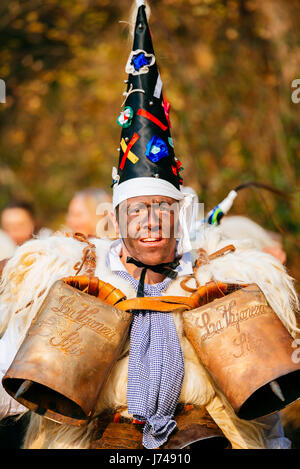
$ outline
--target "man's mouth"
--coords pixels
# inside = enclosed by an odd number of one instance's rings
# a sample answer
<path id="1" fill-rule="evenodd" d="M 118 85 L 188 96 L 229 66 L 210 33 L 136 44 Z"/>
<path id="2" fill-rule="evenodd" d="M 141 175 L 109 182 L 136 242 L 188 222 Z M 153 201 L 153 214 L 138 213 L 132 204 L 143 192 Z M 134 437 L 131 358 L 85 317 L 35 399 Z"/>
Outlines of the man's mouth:
<path id="1" fill-rule="evenodd" d="M 148 243 L 156 243 L 161 241 L 163 239 L 161 238 L 148 237 L 146 238 L 140 238 L 140 242 L 147 244 Z"/>

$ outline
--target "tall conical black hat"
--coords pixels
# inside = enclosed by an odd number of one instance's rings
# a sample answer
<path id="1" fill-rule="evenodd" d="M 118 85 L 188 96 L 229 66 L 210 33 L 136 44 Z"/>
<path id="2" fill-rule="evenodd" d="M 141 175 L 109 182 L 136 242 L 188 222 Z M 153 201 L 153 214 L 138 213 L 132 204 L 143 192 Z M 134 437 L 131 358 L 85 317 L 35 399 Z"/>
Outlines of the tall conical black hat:
<path id="1" fill-rule="evenodd" d="M 129 180 L 144 177 L 161 179 L 168 182 L 179 191 L 182 180 L 180 176 L 181 164 L 179 160 L 175 158 L 173 142 L 170 131 L 169 104 L 164 98 L 162 90 L 162 82 L 154 52 L 151 35 L 148 24 L 144 2 L 137 0 L 138 7 L 134 33 L 133 47 L 128 59 L 125 70 L 128 74 L 127 89 L 121 112 L 117 120 L 122 129 L 120 143 L 120 155 L 118 169 L 113 175 L 114 183 L 119 184 Z"/>

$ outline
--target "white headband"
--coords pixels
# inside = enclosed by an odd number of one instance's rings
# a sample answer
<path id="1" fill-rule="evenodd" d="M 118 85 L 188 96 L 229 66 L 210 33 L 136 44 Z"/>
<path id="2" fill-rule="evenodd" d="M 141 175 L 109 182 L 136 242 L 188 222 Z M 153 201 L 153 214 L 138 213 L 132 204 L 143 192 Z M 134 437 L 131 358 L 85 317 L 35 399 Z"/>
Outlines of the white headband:
<path id="1" fill-rule="evenodd" d="M 115 184 L 113 187 L 113 207 L 114 209 L 122 202 L 127 199 L 132 197 L 153 195 L 157 195 L 169 197 L 173 198 L 176 200 L 182 200 L 184 197 L 186 195 L 179 190 L 169 182 L 163 179 L 151 177 L 137 177 L 139 178 L 130 179 L 120 184 Z"/>

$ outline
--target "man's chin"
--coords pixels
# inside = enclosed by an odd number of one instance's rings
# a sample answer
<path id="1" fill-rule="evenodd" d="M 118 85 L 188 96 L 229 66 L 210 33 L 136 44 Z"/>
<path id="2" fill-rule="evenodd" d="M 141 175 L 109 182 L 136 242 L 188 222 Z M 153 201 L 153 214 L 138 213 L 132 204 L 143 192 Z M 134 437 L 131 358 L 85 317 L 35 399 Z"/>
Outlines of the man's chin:
<path id="1" fill-rule="evenodd" d="M 170 245 L 170 240 L 166 238 L 159 238 L 155 239 L 151 238 L 138 239 L 139 253 L 139 260 L 145 264 L 150 265 L 157 265 L 168 261 L 164 260 L 170 256 L 170 251 L 173 249 Z"/>

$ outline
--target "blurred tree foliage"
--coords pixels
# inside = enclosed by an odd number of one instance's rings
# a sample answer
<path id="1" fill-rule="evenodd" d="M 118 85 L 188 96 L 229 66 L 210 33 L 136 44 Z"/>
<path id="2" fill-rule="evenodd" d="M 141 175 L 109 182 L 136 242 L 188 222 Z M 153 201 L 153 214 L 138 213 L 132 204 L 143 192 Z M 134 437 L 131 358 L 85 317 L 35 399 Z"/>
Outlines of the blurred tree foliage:
<path id="1" fill-rule="evenodd" d="M 164 91 L 171 104 L 172 135 L 175 141 L 175 150 L 184 167 L 184 184 L 194 186 L 208 211 L 233 188 L 243 182 L 253 180 L 268 183 L 286 192 L 294 191 L 294 198 L 289 202 L 266 192 L 260 193 L 249 189 L 240 193 L 231 214 L 245 214 L 269 230 L 276 230 L 274 223 L 285 231 L 285 246 L 292 260 L 299 243 L 296 238 L 300 234 L 298 181 L 300 153 L 300 106 L 291 101 L 291 82 L 300 76 L 300 0 L 152 0 L 150 24 L 157 58 L 164 84 Z M 0 105 L 0 181 L 1 187 L 0 208 L 13 197 L 24 197 L 35 203 L 41 225 L 58 228 L 62 221 L 69 201 L 76 190 L 90 185 L 110 188 L 112 166 L 117 164 L 120 129 L 116 123 L 123 99 L 126 60 L 131 47 L 127 25 L 133 0 L 2 0 L 0 6 L 0 78 L 6 80 L 7 102 Z"/>

